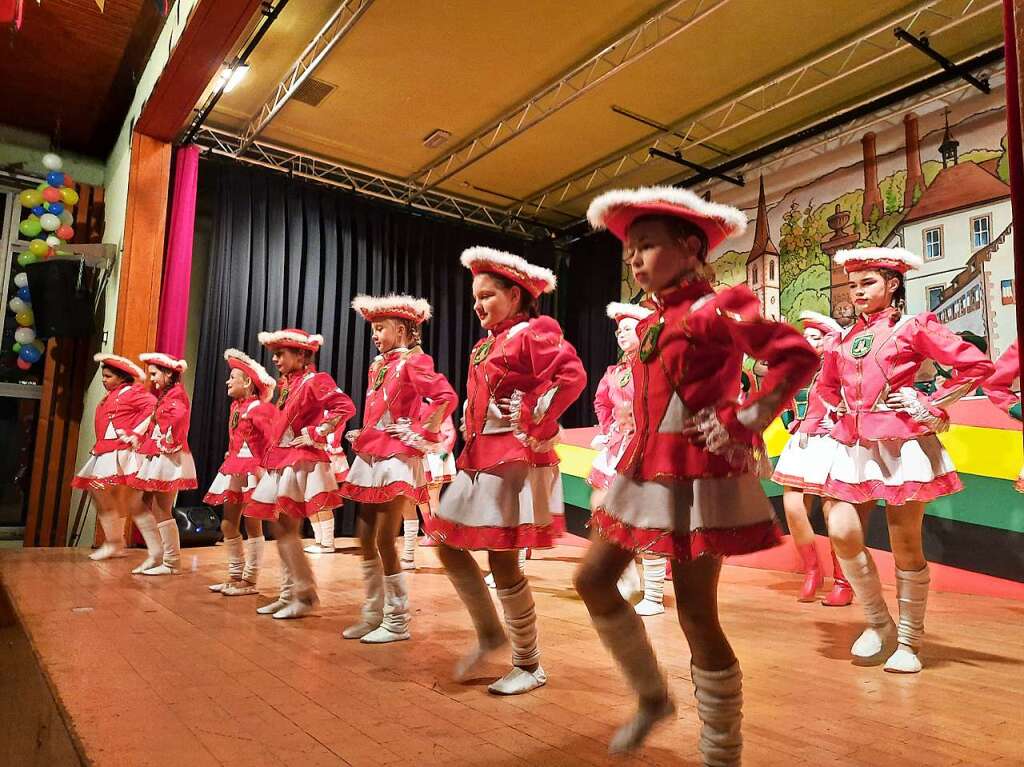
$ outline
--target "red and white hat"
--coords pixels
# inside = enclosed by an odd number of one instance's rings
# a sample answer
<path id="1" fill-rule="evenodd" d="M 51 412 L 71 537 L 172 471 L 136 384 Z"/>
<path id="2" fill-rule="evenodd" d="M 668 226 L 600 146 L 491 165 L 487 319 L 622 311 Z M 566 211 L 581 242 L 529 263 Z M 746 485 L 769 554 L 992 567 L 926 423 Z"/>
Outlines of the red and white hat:
<path id="1" fill-rule="evenodd" d="M 886 269 L 905 274 L 909 271 L 918 269 L 923 266 L 923 257 L 903 248 L 868 247 L 849 250 L 841 250 L 836 253 L 834 260 L 836 264 L 842 266 L 848 274 L 855 271 Z"/>
<path id="2" fill-rule="evenodd" d="M 618 323 L 627 318 L 638 320 L 646 319 L 653 311 L 636 304 L 628 303 L 612 302 L 607 305 L 606 311 L 607 316 Z"/>
<path id="3" fill-rule="evenodd" d="M 261 344 L 271 349 L 282 347 L 303 349 L 315 352 L 319 350 L 324 340 L 320 334 L 310 334 L 300 329 L 289 328 L 271 332 L 262 332 L 258 333 L 258 339 Z"/>
<path id="4" fill-rule="evenodd" d="M 461 262 L 475 276 L 481 273 L 495 273 L 507 278 L 525 289 L 536 299 L 542 294 L 554 291 L 557 284 L 556 276 L 551 270 L 532 264 L 521 257 L 510 253 L 482 246 L 476 246 L 465 249 L 461 256 Z"/>
<path id="5" fill-rule="evenodd" d="M 842 333 L 842 326 L 835 320 L 820 313 L 808 310 L 804 310 L 799 314 L 799 319 L 804 328 L 813 328 L 818 330 L 824 334 L 837 333 Z"/>
<path id="6" fill-rule="evenodd" d="M 668 186 L 657 186 L 632 189 L 614 190 L 601 194 L 592 201 L 587 212 L 588 219 L 594 229 L 607 229 L 618 238 L 624 241 L 630 226 L 637 218 L 649 215 L 662 215 L 682 218 L 698 226 L 706 234 L 709 252 L 728 238 L 741 235 L 746 231 L 747 221 L 745 214 L 731 206 L 710 202 L 685 189 Z"/>
<path id="7" fill-rule="evenodd" d="M 104 353 L 98 353 L 94 355 L 94 361 L 98 363 L 102 366 L 109 367 L 125 373 L 133 378 L 137 381 L 141 381 L 145 379 L 145 371 L 131 360 L 122 356 Z"/>
<path id="8" fill-rule="evenodd" d="M 145 364 L 150 365 L 154 365 L 179 374 L 183 374 L 188 368 L 187 362 L 183 359 L 179 359 L 165 353 L 153 352 L 140 354 L 139 359 Z"/>
<path id="9" fill-rule="evenodd" d="M 351 305 L 354 310 L 358 312 L 369 322 L 384 318 L 398 318 L 410 320 L 417 324 L 421 324 L 431 318 L 431 304 L 424 299 L 406 295 L 389 294 L 381 297 L 362 295 L 356 296 Z"/>
<path id="10" fill-rule="evenodd" d="M 224 357 L 230 369 L 238 369 L 251 380 L 257 391 L 259 399 L 266 402 L 272 399 L 276 385 L 275 379 L 269 375 L 265 368 L 240 350 L 230 348 L 224 351 Z"/>

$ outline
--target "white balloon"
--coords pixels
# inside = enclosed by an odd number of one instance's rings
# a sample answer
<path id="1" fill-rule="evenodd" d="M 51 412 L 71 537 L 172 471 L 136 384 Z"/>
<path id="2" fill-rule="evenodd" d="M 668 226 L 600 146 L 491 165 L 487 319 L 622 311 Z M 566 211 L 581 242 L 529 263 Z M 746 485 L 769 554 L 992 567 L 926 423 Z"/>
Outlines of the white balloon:
<path id="1" fill-rule="evenodd" d="M 61 246 L 62 242 L 58 236 L 52 235 L 48 235 L 45 241 L 48 246 L 54 248 Z"/>
<path id="2" fill-rule="evenodd" d="M 61 224 L 71 226 L 74 222 L 73 216 L 69 210 L 65 209 L 60 213 L 59 218 Z"/>
<path id="3" fill-rule="evenodd" d="M 56 215 L 50 213 L 46 213 L 39 217 L 40 226 L 46 231 L 55 231 L 61 225 L 60 220 Z"/>
<path id="4" fill-rule="evenodd" d="M 35 340 L 36 336 L 34 329 L 30 327 L 19 327 L 14 334 L 15 341 L 23 345 L 30 344 Z"/>
<path id="5" fill-rule="evenodd" d="M 13 297 L 9 303 L 9 307 L 12 312 L 16 314 L 23 312 L 27 308 L 27 304 L 19 297 Z"/>
<path id="6" fill-rule="evenodd" d="M 14 280 L 15 285 L 19 288 L 26 287 L 28 286 L 28 280 L 26 272 L 21 272 L 15 275 Z"/>
<path id="7" fill-rule="evenodd" d="M 62 160 L 59 155 L 52 153 L 47 153 L 42 158 L 42 162 L 45 168 L 50 171 L 59 171 L 62 167 Z"/>

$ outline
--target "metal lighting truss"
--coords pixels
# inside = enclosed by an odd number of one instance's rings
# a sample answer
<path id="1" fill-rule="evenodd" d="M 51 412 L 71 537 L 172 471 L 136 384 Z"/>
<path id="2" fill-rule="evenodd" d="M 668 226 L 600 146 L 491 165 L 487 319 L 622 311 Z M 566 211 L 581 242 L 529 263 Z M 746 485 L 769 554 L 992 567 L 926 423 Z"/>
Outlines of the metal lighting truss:
<path id="1" fill-rule="evenodd" d="M 961 0 L 960 13 L 945 15 L 934 8 L 945 0 L 925 0 L 888 16 L 853 38 L 848 38 L 740 93 L 713 104 L 696 114 L 667 125 L 667 129 L 599 161 L 579 172 L 531 195 L 508 209 L 510 217 L 535 216 L 547 206 L 552 207 L 574 200 L 583 195 L 647 164 L 651 158 L 649 150 L 654 148 L 671 153 L 697 143 L 706 143 L 743 125 L 786 107 L 811 94 L 834 86 L 836 80 L 878 65 L 904 49 L 907 44 L 882 35 L 898 24 L 908 30 L 922 28 L 927 20 L 941 25 L 927 30 L 932 37 L 1002 5 L 998 0 L 980 4 L 973 0 Z M 851 64 L 858 52 L 865 48 L 874 49 L 877 53 L 855 65 Z"/>
<path id="2" fill-rule="evenodd" d="M 241 149 L 247 148 L 277 114 L 334 47 L 351 29 L 374 0 L 343 0 L 332 15 L 303 51 L 284 77 L 277 85 L 273 94 L 244 129 L 241 134 Z"/>
<path id="3" fill-rule="evenodd" d="M 262 141 L 251 141 L 245 146 L 240 135 L 204 126 L 197 133 L 196 142 L 214 154 L 230 158 L 236 161 L 287 173 L 291 176 L 302 178 L 410 207 L 436 215 L 460 220 L 473 224 L 529 238 L 550 238 L 553 232 L 543 225 L 527 220 L 510 218 L 504 210 L 443 192 L 431 191 L 418 195 L 412 200 L 407 199 L 409 187 L 406 181 L 365 169 L 332 161 L 303 152 Z"/>
<path id="4" fill-rule="evenodd" d="M 677 0 L 665 6 L 594 55 L 581 62 L 494 122 L 467 139 L 446 155 L 424 167 L 408 179 L 418 193 L 423 193 L 475 163 L 515 137 L 554 114 L 620 71 L 671 40 L 729 0 Z"/>

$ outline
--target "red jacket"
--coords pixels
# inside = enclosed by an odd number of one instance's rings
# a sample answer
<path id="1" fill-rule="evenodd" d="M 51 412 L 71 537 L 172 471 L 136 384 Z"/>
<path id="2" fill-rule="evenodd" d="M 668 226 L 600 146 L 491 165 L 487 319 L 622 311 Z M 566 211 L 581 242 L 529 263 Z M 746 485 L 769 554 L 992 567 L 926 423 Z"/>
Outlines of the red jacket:
<path id="1" fill-rule="evenodd" d="M 156 402 L 154 395 L 142 383 L 132 384 L 126 383 L 107 393 L 96 408 L 94 418 L 96 441 L 91 451 L 95 456 L 117 451 L 138 443 L 148 424 Z"/>
<path id="2" fill-rule="evenodd" d="M 824 354 L 817 392 L 826 403 L 836 407 L 843 403 L 847 412 L 840 416 L 830 434 L 838 441 L 851 446 L 860 440 L 908 439 L 944 429 L 949 422 L 944 409 L 961 397 L 971 392 L 993 372 L 993 365 L 976 347 L 955 335 L 930 313 L 902 317 L 896 309 L 888 309 L 873 315 L 862 314 Z M 930 397 L 913 388 L 917 371 L 927 358 L 953 369 L 953 375 Z M 906 402 L 903 407 L 894 410 L 884 403 L 889 394 L 901 392 Z"/>
<path id="3" fill-rule="evenodd" d="M 176 383 L 156 398 L 156 402 L 149 431 L 139 448 L 138 452 L 143 455 L 154 456 L 163 453 L 190 452 L 187 440 L 190 421 L 190 401 L 182 383 Z"/>
<path id="4" fill-rule="evenodd" d="M 555 465 L 559 460 L 551 443 L 559 431 L 558 418 L 579 397 L 586 385 L 586 372 L 574 348 L 563 338 L 561 328 L 555 320 L 546 316 L 528 319 L 520 315 L 501 324 L 475 345 L 471 355 L 462 429 L 467 443 L 457 462 L 458 468 L 473 471 L 485 470 L 503 463 L 521 461 L 537 466 Z M 512 416 L 501 413 L 497 400 L 513 399 Z"/>
<path id="5" fill-rule="evenodd" d="M 813 373 L 819 357 L 792 326 L 762 318 L 758 300 L 746 286 L 732 287 L 716 295 L 708 282 L 695 280 L 674 286 L 644 304 L 655 311 L 636 327 L 642 343 L 632 368 L 635 388 L 633 410 L 636 429 L 617 468 L 620 473 L 642 481 L 734 476 L 754 470 L 755 453 L 763 452 L 760 433 Z M 737 403 L 744 353 L 767 364 L 768 370 L 757 390 L 752 390 L 742 404 Z M 698 446 L 681 432 L 686 424 L 700 422 L 709 446 Z"/>
<path id="6" fill-rule="evenodd" d="M 995 363 L 995 371 L 984 385 L 984 389 L 991 402 L 1001 409 L 1008 411 L 1014 406 L 1021 404 L 1021 395 L 1013 391 L 1013 382 L 1020 377 L 1019 340 L 1015 340 L 1011 345 Z"/>
<path id="7" fill-rule="evenodd" d="M 604 445 L 611 454 L 617 453 L 622 441 L 630 436 L 634 429 L 633 411 L 634 385 L 631 361 L 627 358 L 616 364 L 608 367 L 600 382 L 595 396 L 594 407 L 601 435 L 608 438 Z"/>
<path id="8" fill-rule="evenodd" d="M 363 425 L 353 446 L 356 453 L 385 458 L 397 455 L 420 457 L 426 452 L 442 449 L 439 430 L 441 423 L 454 409 L 457 403 L 457 395 L 446 378 L 435 370 L 432 358 L 417 347 L 413 349 L 394 349 L 377 357 L 369 368 L 367 393 L 364 408 Z M 389 434 L 384 428 L 396 424 L 404 430 L 401 435 Z"/>
<path id="9" fill-rule="evenodd" d="M 298 461 L 330 462 L 326 449 L 326 435 L 351 418 L 355 411 L 352 401 L 338 386 L 329 374 L 317 371 L 311 366 L 304 370 L 295 372 L 283 377 L 278 388 L 277 407 L 279 411 L 270 433 L 269 447 L 263 457 L 262 466 L 268 469 L 278 469 L 295 465 Z M 292 447 L 288 444 L 299 435 L 307 435 L 314 444 Z"/>
<path id="10" fill-rule="evenodd" d="M 223 474 L 246 474 L 255 473 L 270 444 L 269 440 L 278 414 L 277 408 L 270 403 L 262 402 L 254 396 L 241 400 L 235 400 L 231 402 L 228 428 L 229 442 L 227 453 L 219 471 Z"/>

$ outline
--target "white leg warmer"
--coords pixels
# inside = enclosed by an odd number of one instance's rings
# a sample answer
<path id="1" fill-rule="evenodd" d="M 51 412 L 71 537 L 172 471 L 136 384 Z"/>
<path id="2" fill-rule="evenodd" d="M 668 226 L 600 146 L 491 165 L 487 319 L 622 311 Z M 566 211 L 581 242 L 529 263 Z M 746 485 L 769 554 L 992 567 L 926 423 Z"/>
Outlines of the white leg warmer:
<path id="1" fill-rule="evenodd" d="M 706 671 L 691 665 L 691 675 L 694 684 L 698 715 L 702 723 L 699 748 L 707 767 L 737 767 L 741 764 L 742 744 L 741 724 L 742 718 L 742 674 L 738 662 L 727 669 L 719 671 Z"/>

